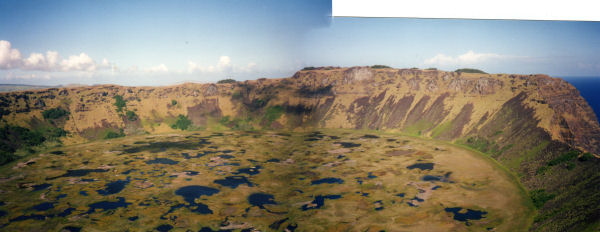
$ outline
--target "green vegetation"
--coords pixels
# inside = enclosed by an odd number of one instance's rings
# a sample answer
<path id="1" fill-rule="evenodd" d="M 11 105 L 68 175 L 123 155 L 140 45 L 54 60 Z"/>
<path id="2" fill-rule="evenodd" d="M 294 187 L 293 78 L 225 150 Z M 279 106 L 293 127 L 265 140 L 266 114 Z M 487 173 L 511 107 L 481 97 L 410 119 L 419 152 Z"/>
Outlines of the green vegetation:
<path id="1" fill-rule="evenodd" d="M 592 160 L 594 159 L 594 155 L 590 154 L 592 153 L 587 152 L 583 154 L 581 155 L 583 156 L 579 157 L 579 161 L 583 162 Z"/>
<path id="2" fill-rule="evenodd" d="M 578 151 L 572 150 L 562 154 L 558 157 L 548 162 L 548 166 L 554 166 L 563 163 L 569 162 L 578 157 L 579 153 Z"/>
<path id="3" fill-rule="evenodd" d="M 284 112 L 284 108 L 280 106 L 272 106 L 268 108 L 267 109 L 264 116 L 264 117 L 267 122 L 270 123 L 278 119 Z"/>
<path id="4" fill-rule="evenodd" d="M 126 112 L 126 116 L 129 121 L 136 121 L 138 118 L 137 114 L 134 112 L 129 110 Z"/>
<path id="5" fill-rule="evenodd" d="M 107 131 L 104 137 L 104 139 L 111 139 L 115 138 L 124 137 L 125 135 L 122 129 L 119 129 L 121 130 L 117 132 L 112 130 Z"/>
<path id="6" fill-rule="evenodd" d="M 116 95 L 114 96 L 115 102 L 114 104 L 117 108 L 117 112 L 122 112 L 123 107 L 126 107 L 126 102 L 121 95 Z"/>
<path id="7" fill-rule="evenodd" d="M 171 102 L 172 107 L 173 106 L 177 105 L 178 102 L 177 101 L 173 99 Z"/>
<path id="8" fill-rule="evenodd" d="M 254 129 L 250 122 L 251 120 L 250 118 L 244 119 L 236 118 L 232 119 L 228 116 L 225 116 L 220 119 L 219 123 L 225 126 L 234 130 L 240 130 L 247 131 L 252 130 Z"/>
<path id="9" fill-rule="evenodd" d="M 310 66 L 309 67 L 305 67 L 301 70 L 303 71 L 314 70 L 318 69 L 317 68 Z"/>
<path id="10" fill-rule="evenodd" d="M 27 128 L 22 127 L 18 126 L 6 125 L 0 128 L 0 165 L 10 162 L 18 158 L 14 153 L 19 149 L 24 148 L 30 146 L 34 146 L 42 144 L 46 139 L 39 131 L 33 131 Z"/>
<path id="11" fill-rule="evenodd" d="M 452 122 L 446 122 L 441 124 L 440 124 L 432 130 L 432 135 L 430 135 L 434 138 L 436 138 L 442 134 L 445 133 L 451 129 L 453 125 L 452 126 Z"/>
<path id="12" fill-rule="evenodd" d="M 548 171 L 549 167 L 547 166 L 543 166 L 539 167 L 536 171 L 537 176 L 538 175 L 542 175 L 546 173 Z"/>
<path id="13" fill-rule="evenodd" d="M 189 117 L 179 114 L 175 123 L 170 126 L 174 129 L 187 130 L 192 123 L 188 118 Z"/>
<path id="14" fill-rule="evenodd" d="M 455 70 L 455 72 L 470 73 L 476 73 L 487 74 L 487 73 L 481 70 L 477 69 L 465 68 L 461 68 L 463 69 L 459 69 Z"/>
<path id="15" fill-rule="evenodd" d="M 434 71 L 438 69 L 436 68 L 432 68 L 434 67 L 425 69 L 426 70 Z"/>
<path id="16" fill-rule="evenodd" d="M 391 68 L 390 66 L 382 65 L 374 65 L 370 67 L 373 69 L 378 69 Z"/>
<path id="17" fill-rule="evenodd" d="M 216 83 L 220 84 L 231 83 L 236 83 L 237 81 L 233 79 L 222 79 L 224 80 L 220 80 Z"/>
<path id="18" fill-rule="evenodd" d="M 66 110 L 59 108 L 51 108 L 53 109 L 46 110 L 42 112 L 43 117 L 46 119 L 57 119 L 70 114 L 70 112 Z"/>
<path id="19" fill-rule="evenodd" d="M 544 190 L 546 189 L 537 189 L 539 190 L 534 190 L 530 192 L 530 196 L 533 203 L 535 207 L 539 209 L 540 208 L 548 201 L 553 199 L 556 195 L 557 194 L 548 193 Z"/>

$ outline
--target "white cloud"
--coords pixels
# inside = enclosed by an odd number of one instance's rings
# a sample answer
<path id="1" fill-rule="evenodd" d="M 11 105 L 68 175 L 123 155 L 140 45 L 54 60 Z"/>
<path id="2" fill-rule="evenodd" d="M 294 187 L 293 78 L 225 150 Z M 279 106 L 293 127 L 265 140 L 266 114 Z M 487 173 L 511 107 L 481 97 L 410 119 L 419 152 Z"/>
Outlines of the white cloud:
<path id="1" fill-rule="evenodd" d="M 10 41 L 0 40 L 0 69 L 10 69 L 17 68 L 21 65 L 22 61 L 21 54 L 17 49 L 12 49 Z"/>
<path id="2" fill-rule="evenodd" d="M 146 69 L 147 72 L 155 73 L 162 72 L 167 72 L 169 71 L 166 65 L 165 64 L 161 64 L 157 66 L 156 66 Z"/>
<path id="3" fill-rule="evenodd" d="M 467 53 L 454 57 L 443 54 L 438 54 L 431 58 L 424 61 L 425 64 L 430 65 L 451 66 L 458 65 L 471 65 L 488 61 L 497 59 L 508 58 L 509 56 L 492 53 L 476 53 L 472 51 L 468 51 Z"/>
<path id="4" fill-rule="evenodd" d="M 93 59 L 91 59 L 88 55 L 84 53 L 81 53 L 77 56 L 71 56 L 67 59 L 63 60 L 61 63 L 61 69 L 64 71 L 95 71 L 97 67 L 96 64 Z"/>
<path id="5" fill-rule="evenodd" d="M 192 61 L 188 61 L 187 70 L 188 73 L 228 73 L 251 72 L 257 67 L 257 64 L 253 62 L 248 63 L 246 66 L 237 66 L 232 63 L 232 59 L 228 56 L 220 56 L 218 61 L 216 65 L 201 66 L 197 63 Z"/>
<path id="6" fill-rule="evenodd" d="M 115 66 L 105 59 L 103 59 L 102 63 L 99 65 L 88 55 L 84 53 L 77 55 L 71 56 L 67 59 L 62 59 L 57 51 L 47 51 L 45 55 L 41 53 L 32 53 L 26 58 L 22 58 L 20 51 L 12 47 L 10 41 L 0 40 L 0 69 L 15 69 L 39 71 L 61 71 L 65 72 L 76 71 L 93 72 L 99 69 L 115 69 Z"/>

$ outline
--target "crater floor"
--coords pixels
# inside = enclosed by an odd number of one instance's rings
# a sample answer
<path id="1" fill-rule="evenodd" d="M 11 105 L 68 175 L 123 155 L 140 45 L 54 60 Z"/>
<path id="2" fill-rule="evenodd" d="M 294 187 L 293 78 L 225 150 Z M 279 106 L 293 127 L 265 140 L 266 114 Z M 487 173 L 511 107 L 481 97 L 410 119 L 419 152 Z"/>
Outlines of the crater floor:
<path id="1" fill-rule="evenodd" d="M 263 131 L 258 132 L 187 132 L 180 134 L 149 135 L 101 141 L 55 149 L 0 169 L 0 229 L 10 231 L 58 230 L 75 231 L 170 231 L 206 231 L 256 229 L 263 231 L 348 231 L 480 231 L 484 230 L 507 231 L 526 230 L 532 221 L 533 211 L 525 193 L 516 180 L 493 160 L 485 156 L 444 142 L 370 131 L 324 130 L 301 133 Z"/>

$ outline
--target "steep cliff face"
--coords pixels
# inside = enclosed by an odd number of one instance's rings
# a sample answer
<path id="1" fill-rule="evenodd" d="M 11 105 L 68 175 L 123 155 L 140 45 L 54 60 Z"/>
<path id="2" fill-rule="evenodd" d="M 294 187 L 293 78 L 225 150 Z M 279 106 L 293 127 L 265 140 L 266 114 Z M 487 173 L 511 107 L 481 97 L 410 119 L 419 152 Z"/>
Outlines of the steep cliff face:
<path id="1" fill-rule="evenodd" d="M 67 144 L 102 138 L 109 131 L 121 131 L 125 134 L 160 133 L 176 131 L 171 126 L 176 122 L 178 115 L 186 115 L 196 128 L 268 129 L 309 130 L 313 128 L 346 128 L 384 130 L 440 139 L 470 146 L 488 154 L 519 175 L 520 179 L 531 190 L 541 189 L 559 194 L 541 209 L 540 217 L 533 229 L 547 230 L 553 228 L 559 230 L 572 229 L 582 222 L 600 220 L 600 210 L 593 206 L 583 210 L 565 205 L 578 204 L 576 192 L 589 192 L 599 180 L 597 159 L 587 162 L 576 162 L 574 169 L 546 164 L 571 149 L 600 154 L 600 128 L 595 114 L 575 88 L 563 80 L 542 75 L 477 74 L 411 69 L 374 69 L 366 67 L 338 68 L 325 67 L 313 70 L 299 71 L 292 78 L 258 80 L 224 84 L 188 84 L 166 87 L 128 87 L 108 85 L 89 87 L 50 89 L 0 94 L 0 113 L 3 123 L 31 128 L 45 120 L 42 113 L 48 109 L 59 108 L 69 110 L 68 120 L 64 120 L 58 125 L 71 133 L 62 141 Z M 576 220 L 560 218 L 563 212 L 557 209 L 565 209 L 581 217 Z M 115 96 L 122 96 L 125 103 L 120 112 L 115 103 Z M 598 197 L 582 205 L 600 205 Z"/>

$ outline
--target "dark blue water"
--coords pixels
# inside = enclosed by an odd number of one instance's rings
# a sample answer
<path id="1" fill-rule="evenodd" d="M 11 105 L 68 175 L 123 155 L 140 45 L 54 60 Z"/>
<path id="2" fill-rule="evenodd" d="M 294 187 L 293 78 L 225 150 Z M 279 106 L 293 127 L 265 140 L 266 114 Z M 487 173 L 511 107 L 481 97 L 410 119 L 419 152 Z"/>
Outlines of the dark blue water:
<path id="1" fill-rule="evenodd" d="M 600 93 L 598 90 L 600 87 L 600 77 L 564 77 L 563 79 L 567 81 L 577 88 L 581 94 L 592 108 L 594 111 L 597 117 L 600 113 Z"/>
<path id="2" fill-rule="evenodd" d="M 52 202 L 46 202 L 39 204 L 32 207 L 32 209 L 34 209 L 38 211 L 45 211 L 54 208 L 54 203 Z"/>
<path id="3" fill-rule="evenodd" d="M 79 194 L 83 196 L 88 196 L 88 195 L 87 191 L 80 191 Z"/>
<path id="4" fill-rule="evenodd" d="M 159 226 L 155 229 L 158 231 L 161 232 L 166 232 L 171 230 L 172 228 L 173 230 L 173 226 L 168 224 L 164 224 Z"/>
<path id="5" fill-rule="evenodd" d="M 322 178 L 324 179 L 315 180 L 311 182 L 311 185 L 316 185 L 326 183 L 332 184 L 336 183 L 338 184 L 342 184 L 345 182 L 341 179 L 337 178 Z"/>
<path id="6" fill-rule="evenodd" d="M 131 221 L 135 221 L 139 219 L 139 217 L 137 216 L 132 216 L 134 217 L 129 217 L 128 220 Z"/>
<path id="7" fill-rule="evenodd" d="M 238 186 L 242 184 L 246 184 L 250 187 L 252 187 L 254 186 L 252 182 L 251 182 L 244 176 L 227 176 L 229 177 L 225 177 L 225 179 L 218 179 L 213 182 L 215 183 L 224 186 L 229 187 L 233 189 L 237 188 Z"/>
<path id="8" fill-rule="evenodd" d="M 125 202 L 125 198 L 121 197 L 117 197 L 118 201 L 114 202 L 108 201 L 104 201 L 93 203 L 87 206 L 91 207 L 90 208 L 87 213 L 91 213 L 95 212 L 96 209 L 101 209 L 105 211 L 108 210 L 116 209 L 120 207 L 124 207 L 125 209 L 128 205 L 132 205 L 129 203 Z"/>
<path id="9" fill-rule="evenodd" d="M 130 179 L 129 178 L 125 180 L 119 180 L 106 184 L 106 185 L 105 189 L 99 190 L 97 190 L 98 193 L 102 195 L 107 195 L 114 194 L 118 193 L 124 189 L 126 185 L 130 182 Z"/>
<path id="10" fill-rule="evenodd" d="M 416 163 L 414 164 L 406 167 L 409 169 L 415 169 L 428 170 L 432 170 L 434 167 L 434 163 Z"/>
<path id="11" fill-rule="evenodd" d="M 166 158 L 155 158 L 155 159 L 147 161 L 146 160 L 146 164 L 165 164 L 172 165 L 177 164 L 180 162 Z"/>
<path id="12" fill-rule="evenodd" d="M 63 177 L 79 177 L 87 175 L 90 173 L 97 172 L 108 172 L 108 169 L 78 169 L 76 170 L 67 170 L 67 173 L 60 176 L 48 178 L 46 179 L 50 180 L 55 179 Z"/>
<path id="13" fill-rule="evenodd" d="M 193 186 L 188 186 L 182 187 L 175 191 L 175 194 L 183 197 L 185 201 L 191 204 L 195 203 L 195 199 L 200 197 L 204 195 L 209 196 L 213 195 L 219 192 L 219 190 L 214 188 L 206 187 L 207 186 L 191 185 Z"/>
<path id="14" fill-rule="evenodd" d="M 7 213 L 6 211 L 5 211 L 0 210 L 0 217 L 2 217 L 8 214 Z"/>
<path id="15" fill-rule="evenodd" d="M 62 212 L 58 214 L 56 215 L 60 217 L 65 217 L 71 214 L 75 209 L 76 208 L 68 208 L 66 209 Z"/>
<path id="16" fill-rule="evenodd" d="M 239 170 L 235 173 L 233 174 L 242 174 L 242 173 L 250 175 L 255 175 L 260 173 L 261 166 L 257 166 L 255 167 L 249 168 L 245 168 L 237 169 Z"/>
<path id="17" fill-rule="evenodd" d="M 62 231 L 77 232 L 80 232 L 82 228 L 83 227 L 67 226 L 65 227 L 64 228 L 63 226 Z"/>
<path id="18" fill-rule="evenodd" d="M 483 218 L 488 213 L 484 211 L 473 210 L 469 209 L 464 213 L 460 213 L 460 211 L 464 208 L 458 207 L 454 207 L 452 208 L 445 208 L 445 211 L 453 213 L 454 215 L 453 219 L 458 221 L 467 222 L 467 220 L 479 220 Z"/>
<path id="19" fill-rule="evenodd" d="M 315 199 L 310 203 L 312 204 L 304 205 L 300 208 L 304 211 L 313 209 L 317 209 L 321 208 L 324 204 L 325 203 L 325 199 L 338 199 L 342 197 L 341 195 L 329 195 L 323 196 L 319 195 L 315 197 Z"/>
<path id="20" fill-rule="evenodd" d="M 33 187 L 33 191 L 38 191 L 46 189 L 51 186 L 53 185 L 51 184 L 46 183 L 42 184 L 36 185 L 31 186 Z"/>
<path id="21" fill-rule="evenodd" d="M 261 193 L 252 193 L 248 198 L 248 202 L 252 205 L 257 206 L 262 209 L 264 209 L 264 206 L 262 205 L 269 204 L 277 204 L 274 200 L 274 199 L 273 195 L 269 194 Z"/>
<path id="22" fill-rule="evenodd" d="M 9 220 L 10 222 L 21 221 L 30 219 L 39 220 L 45 220 L 46 218 L 46 216 L 44 215 L 33 214 L 31 215 L 22 215 L 15 218 Z"/>

